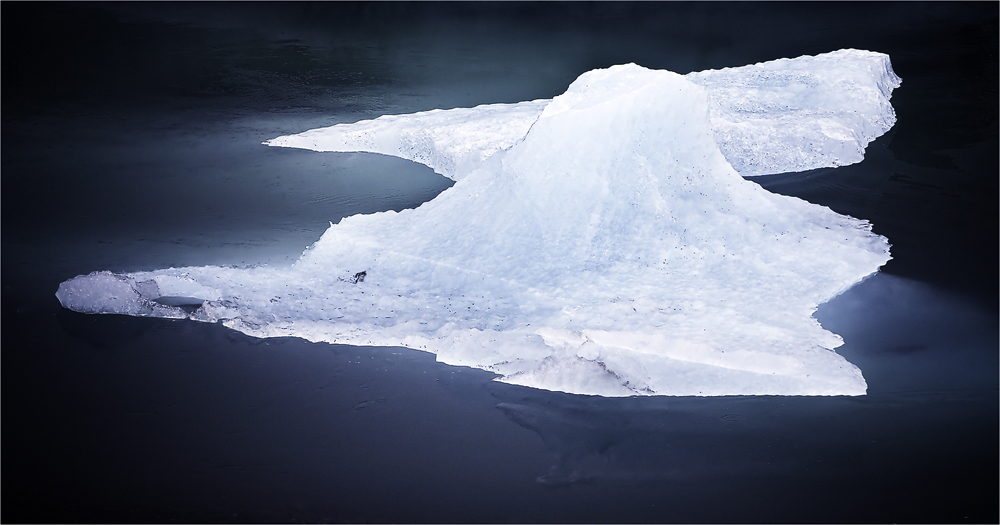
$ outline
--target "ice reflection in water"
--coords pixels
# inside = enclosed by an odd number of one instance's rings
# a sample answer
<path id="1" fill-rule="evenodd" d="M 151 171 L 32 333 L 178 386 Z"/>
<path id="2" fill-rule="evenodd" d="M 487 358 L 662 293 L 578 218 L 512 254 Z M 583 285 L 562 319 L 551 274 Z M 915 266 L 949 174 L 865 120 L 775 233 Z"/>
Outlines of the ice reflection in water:
<path id="1" fill-rule="evenodd" d="M 275 4 L 61 4 L 4 4 L 3 160 L 3 365 L 5 444 L 4 473 L 19 482 L 4 485 L 5 521 L 516 522 L 961 522 L 997 522 L 996 263 L 996 4 L 786 4 L 640 3 L 572 4 L 517 4 L 531 16 L 511 17 L 499 3 L 481 23 L 422 15 L 380 17 L 402 4 L 339 4 Z M 870 378 L 870 395 L 860 399 L 727 399 L 607 400 L 596 408 L 588 398 L 535 392 L 491 382 L 482 370 L 452 371 L 425 353 L 252 339 L 217 326 L 112 316 L 84 316 L 59 309 L 51 293 L 64 278 L 102 268 L 128 271 L 172 265 L 289 263 L 336 218 L 385 205 L 360 200 L 375 191 L 336 180 L 362 181 L 367 170 L 410 179 L 434 174 L 405 162 L 371 156 L 319 156 L 260 148 L 259 141 L 284 133 L 394 113 L 554 96 L 582 71 L 628 61 L 679 71 L 717 68 L 859 44 L 891 54 L 907 84 L 894 94 L 899 130 L 870 145 L 862 165 L 788 176 L 791 195 L 819 179 L 828 185 L 804 198 L 871 221 L 895 244 L 887 272 L 855 289 L 857 302 L 817 313 L 826 326 L 846 337 L 841 351 Z M 563 468 L 591 481 L 550 486 L 534 482 L 554 466 L 538 435 L 510 421 L 495 404 L 523 406 L 552 443 L 581 452 Z M 886 274 L 907 276 L 983 298 L 981 311 L 902 280 L 889 287 Z M 764 475 L 727 473 L 724 466 L 752 465 L 745 452 L 783 466 Z M 298 205 L 314 195 L 358 195 L 354 208 Z M 330 31 L 331 12 L 345 7 L 370 11 L 370 17 L 344 17 L 353 27 Z M 339 85 L 298 74 L 322 69 L 361 72 Z M 222 72 L 230 75 L 229 92 L 201 90 Z M 262 70 L 253 89 L 238 90 L 256 66 Z M 100 8 L 141 12 L 128 22 Z M 893 157 L 873 172 L 878 146 Z M 280 57 L 283 63 L 238 59 L 256 54 Z M 386 356 L 376 367 L 357 364 L 374 354 Z M 419 4 L 439 10 L 460 4 Z M 177 16 L 150 17 L 152 9 Z"/>
<path id="2" fill-rule="evenodd" d="M 781 484 L 786 477 L 811 486 L 830 484 L 830 490 L 847 490 L 837 483 L 890 483 L 895 475 L 887 465 L 902 455 L 913 455 L 913 475 L 936 475 L 971 459 L 959 449 L 944 451 L 957 462 L 952 466 L 917 460 L 942 451 L 930 447 L 958 447 L 957 439 L 978 447 L 993 422 L 982 420 L 983 435 L 956 436 L 940 421 L 959 420 L 988 412 L 997 406 L 995 372 L 1000 364 L 994 349 L 999 320 L 976 304 L 914 281 L 880 273 L 819 308 L 817 316 L 827 329 L 840 330 L 846 342 L 841 351 L 865 369 L 871 385 L 868 396 L 823 398 L 734 396 L 714 398 L 681 397 L 613 399 L 539 392 L 517 397 L 517 391 L 504 391 L 497 406 L 509 419 L 539 435 L 555 460 L 549 470 L 539 475 L 537 482 L 557 486 L 586 482 L 639 481 L 681 482 L 709 478 L 734 481 L 742 476 L 759 476 Z M 900 443 L 900 435 L 925 436 L 924 441 Z M 866 479 L 849 482 L 861 472 Z M 795 482 L 788 481 L 788 490 L 795 491 Z"/>

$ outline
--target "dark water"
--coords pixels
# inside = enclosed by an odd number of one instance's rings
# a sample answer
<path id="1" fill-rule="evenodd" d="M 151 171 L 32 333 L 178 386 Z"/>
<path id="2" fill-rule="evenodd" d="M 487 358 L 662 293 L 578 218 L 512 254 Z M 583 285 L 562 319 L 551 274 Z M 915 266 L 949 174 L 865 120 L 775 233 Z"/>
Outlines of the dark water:
<path id="1" fill-rule="evenodd" d="M 998 25 L 998 3 L 768 4 L 683 3 L 539 4 L 20 4 L 2 3 L 2 327 L 2 516 L 11 522 L 998 522 L 998 482 Z M 85 316 L 61 309 L 53 294 L 60 281 L 95 270 L 130 271 L 203 264 L 289 264 L 333 222 L 352 214 L 417 206 L 451 184 L 422 166 L 378 155 L 317 153 L 259 146 L 273 136 L 386 114 L 553 97 L 586 70 L 627 62 L 683 73 L 847 48 L 887 52 L 904 84 L 892 94 L 899 121 L 855 166 L 757 178 L 763 186 L 869 220 L 893 245 L 893 259 L 876 275 L 820 308 L 816 317 L 846 340 L 838 351 L 865 371 L 870 395 L 856 398 L 761 397 L 601 399 L 498 385 L 488 373 L 436 364 L 432 355 L 401 349 L 311 344 L 295 339 L 256 340 L 215 325 L 113 316 Z"/>

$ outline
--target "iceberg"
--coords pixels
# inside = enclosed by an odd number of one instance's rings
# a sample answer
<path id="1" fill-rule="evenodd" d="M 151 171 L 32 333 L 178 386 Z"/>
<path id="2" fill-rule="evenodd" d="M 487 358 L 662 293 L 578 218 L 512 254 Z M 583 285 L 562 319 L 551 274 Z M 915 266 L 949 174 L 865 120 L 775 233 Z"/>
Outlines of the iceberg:
<path id="1" fill-rule="evenodd" d="M 98 272 L 64 281 L 56 294 L 63 306 L 81 312 L 167 317 L 218 323 L 256 337 L 292 336 L 333 343 L 400 346 L 433 352 L 440 362 L 489 370 L 510 384 L 589 395 L 864 395 L 867 387 L 860 370 L 834 351 L 843 341 L 812 318 L 817 306 L 869 276 L 890 259 L 888 240 L 871 232 L 871 224 L 798 199 L 774 194 L 740 176 L 789 168 L 857 162 L 866 144 L 893 124 L 890 91 L 899 84 L 885 55 L 851 50 L 686 76 L 630 64 L 584 72 L 563 94 L 548 100 L 391 116 L 273 139 L 267 144 L 330 151 L 373 151 L 423 162 L 457 183 L 418 208 L 347 217 L 331 227 L 289 267 L 187 267 L 121 274 Z"/>

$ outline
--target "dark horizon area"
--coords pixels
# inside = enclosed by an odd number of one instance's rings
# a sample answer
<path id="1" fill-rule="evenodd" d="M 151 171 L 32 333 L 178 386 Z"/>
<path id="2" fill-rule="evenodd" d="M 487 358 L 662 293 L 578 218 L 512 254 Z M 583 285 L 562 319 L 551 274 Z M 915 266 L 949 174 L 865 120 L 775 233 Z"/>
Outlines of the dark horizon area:
<path id="1" fill-rule="evenodd" d="M 992 523 L 1000 522 L 1000 131 L 999 2 L 757 3 L 702 2 L 132 3 L 3 2 L 0 71 L 0 180 L 2 431 L 2 521 L 6 523 L 79 522 L 613 522 L 708 523 L 861 522 Z M 903 83 L 891 96 L 898 122 L 855 165 L 751 178 L 764 187 L 867 220 L 892 243 L 892 260 L 873 276 L 820 307 L 815 317 L 846 342 L 837 351 L 862 369 L 870 390 L 862 397 L 599 398 L 497 384 L 487 372 L 438 364 L 430 354 L 404 349 L 316 344 L 293 338 L 253 339 L 215 324 L 77 313 L 62 309 L 53 294 L 61 281 L 96 270 L 137 271 L 179 266 L 290 264 L 333 223 L 349 215 L 416 207 L 452 184 L 422 165 L 380 155 L 320 153 L 262 146 L 263 139 L 390 114 L 554 97 L 585 71 L 627 62 L 684 73 L 844 49 L 886 52 Z"/>

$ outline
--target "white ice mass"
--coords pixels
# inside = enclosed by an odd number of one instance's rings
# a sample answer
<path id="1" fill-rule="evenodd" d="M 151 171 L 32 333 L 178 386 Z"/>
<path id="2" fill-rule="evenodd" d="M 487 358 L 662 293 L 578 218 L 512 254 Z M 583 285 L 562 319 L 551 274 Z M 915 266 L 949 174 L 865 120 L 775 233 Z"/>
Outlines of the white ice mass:
<path id="1" fill-rule="evenodd" d="M 272 139 L 268 144 L 326 151 L 371 151 L 422 162 L 458 182 L 418 209 L 351 216 L 334 225 L 289 268 L 188 267 L 124 274 L 97 272 L 62 282 L 56 295 L 65 307 L 82 312 L 184 318 L 217 323 L 257 337 L 295 336 L 314 341 L 368 345 L 399 345 L 436 353 L 438 361 L 495 371 L 501 381 L 545 389 L 597 395 L 863 395 L 867 386 L 859 369 L 832 350 L 843 342 L 811 317 L 816 307 L 874 272 L 890 258 L 888 240 L 871 232 L 871 224 L 795 198 L 773 194 L 739 176 L 793 171 L 859 162 L 866 145 L 895 123 L 889 96 L 899 83 L 885 54 L 847 50 L 683 76 L 630 64 L 586 72 L 555 99 L 390 116 Z M 190 315 L 164 298 L 193 297 L 203 304 Z"/>

